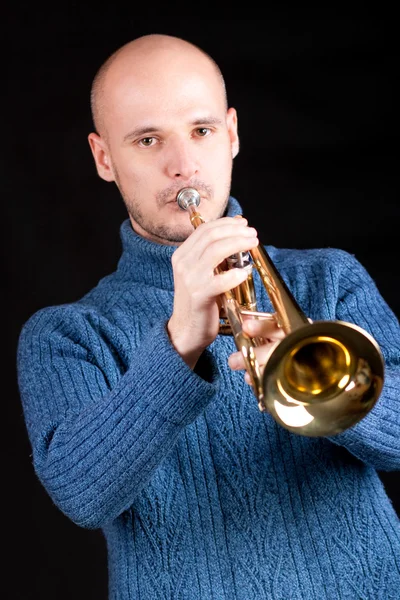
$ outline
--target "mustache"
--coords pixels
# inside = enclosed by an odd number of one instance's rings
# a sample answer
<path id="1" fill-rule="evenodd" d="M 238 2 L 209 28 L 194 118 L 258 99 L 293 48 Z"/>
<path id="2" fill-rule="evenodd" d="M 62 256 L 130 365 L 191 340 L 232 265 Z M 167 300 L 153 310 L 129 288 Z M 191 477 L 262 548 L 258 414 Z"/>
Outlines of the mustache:
<path id="1" fill-rule="evenodd" d="M 213 198 L 213 191 L 211 187 L 202 181 L 194 178 L 191 182 L 184 185 L 182 183 L 178 183 L 174 184 L 163 190 L 157 194 L 156 199 L 159 209 L 164 205 L 175 200 L 177 195 L 181 189 L 188 187 L 192 187 L 196 189 L 200 194 L 209 198 Z"/>

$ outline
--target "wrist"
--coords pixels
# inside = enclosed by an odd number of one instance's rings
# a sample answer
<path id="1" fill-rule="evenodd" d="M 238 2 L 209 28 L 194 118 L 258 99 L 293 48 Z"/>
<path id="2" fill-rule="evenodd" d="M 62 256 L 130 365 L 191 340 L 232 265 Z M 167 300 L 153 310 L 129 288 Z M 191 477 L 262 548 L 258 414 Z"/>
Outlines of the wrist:
<path id="1" fill-rule="evenodd" d="M 193 343 L 193 337 L 189 336 L 183 332 L 181 327 L 177 327 L 176 328 L 172 317 L 167 324 L 167 332 L 172 345 L 185 362 L 191 369 L 195 368 L 197 362 L 203 351 L 203 348 L 196 347 Z"/>

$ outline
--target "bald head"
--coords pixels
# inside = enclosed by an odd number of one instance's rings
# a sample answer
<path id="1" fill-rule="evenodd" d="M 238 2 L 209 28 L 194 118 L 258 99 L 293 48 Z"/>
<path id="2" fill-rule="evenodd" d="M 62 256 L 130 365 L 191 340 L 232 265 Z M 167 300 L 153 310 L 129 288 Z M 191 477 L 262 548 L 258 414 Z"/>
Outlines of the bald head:
<path id="1" fill-rule="evenodd" d="M 201 192 L 204 203 L 204 218 L 208 220 L 217 218 L 223 214 L 229 198 L 233 160 L 239 150 L 236 109 L 228 106 L 222 74 L 213 59 L 198 47 L 182 39 L 167 35 L 153 34 L 140 37 L 126 44 L 111 55 L 99 70 L 93 82 L 92 95 L 93 118 L 96 131 L 89 134 L 88 139 L 99 176 L 106 181 L 115 182 L 125 203 L 134 229 L 140 235 L 161 243 L 179 243 L 186 239 L 192 230 L 192 226 L 184 212 L 176 208 L 175 195 L 185 185 L 195 186 Z"/>
<path id="2" fill-rule="evenodd" d="M 168 77 L 170 73 L 178 74 L 180 69 L 183 76 L 186 70 L 191 71 L 202 70 L 206 77 L 217 79 L 225 107 L 227 108 L 226 88 L 222 74 L 216 62 L 205 52 L 195 45 L 180 38 L 162 34 L 149 34 L 129 42 L 117 50 L 105 61 L 96 74 L 93 81 L 91 91 L 91 107 L 93 122 L 96 131 L 103 137 L 107 137 L 107 117 L 110 106 L 110 97 L 114 86 L 123 78 L 132 75 L 132 80 L 138 87 L 141 80 L 152 74 L 161 78 Z"/>

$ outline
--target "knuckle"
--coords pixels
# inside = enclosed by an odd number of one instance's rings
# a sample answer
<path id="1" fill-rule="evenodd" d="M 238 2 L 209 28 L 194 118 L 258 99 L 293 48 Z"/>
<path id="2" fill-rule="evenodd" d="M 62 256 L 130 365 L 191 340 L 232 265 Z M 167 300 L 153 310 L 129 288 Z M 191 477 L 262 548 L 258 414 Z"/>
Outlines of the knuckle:
<path id="1" fill-rule="evenodd" d="M 180 261 L 181 255 L 179 252 L 179 249 L 172 254 L 171 261 L 172 266 L 174 266 L 178 265 Z"/>
<path id="2" fill-rule="evenodd" d="M 199 288 L 192 290 L 191 294 L 191 298 L 194 306 L 200 306 L 203 302 L 204 298 L 204 294 L 205 295 L 203 290 Z"/>
<path id="3" fill-rule="evenodd" d="M 181 261 L 177 261 L 172 265 L 174 273 L 178 276 L 182 277 L 185 273 L 185 269 L 184 265 Z"/>
<path id="4" fill-rule="evenodd" d="M 222 235 L 221 237 L 222 232 L 220 228 L 214 228 L 208 231 L 208 238 L 211 244 L 221 239 Z"/>

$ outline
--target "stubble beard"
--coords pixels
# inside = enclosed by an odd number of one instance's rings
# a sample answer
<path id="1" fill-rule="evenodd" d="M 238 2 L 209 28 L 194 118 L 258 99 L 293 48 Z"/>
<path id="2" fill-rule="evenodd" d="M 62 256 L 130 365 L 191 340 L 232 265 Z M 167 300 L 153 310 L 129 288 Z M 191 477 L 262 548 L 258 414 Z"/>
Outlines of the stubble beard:
<path id="1" fill-rule="evenodd" d="M 165 223 L 156 223 L 152 221 L 146 216 L 141 208 L 141 204 L 137 197 L 134 197 L 127 194 L 121 185 L 120 180 L 114 169 L 115 180 L 132 223 L 137 223 L 141 229 L 145 232 L 149 238 L 163 244 L 178 245 L 186 240 L 193 231 L 193 227 L 190 222 L 188 214 L 187 216 L 187 225 L 172 225 Z M 183 186 L 173 186 L 156 195 L 156 201 L 157 207 L 161 209 L 168 202 L 175 197 Z M 203 192 L 208 198 L 212 199 L 212 189 L 199 181 L 193 181 L 190 187 L 195 187 L 200 193 Z M 220 218 L 225 214 L 230 195 L 230 183 L 229 183 L 223 204 L 216 218 Z"/>

